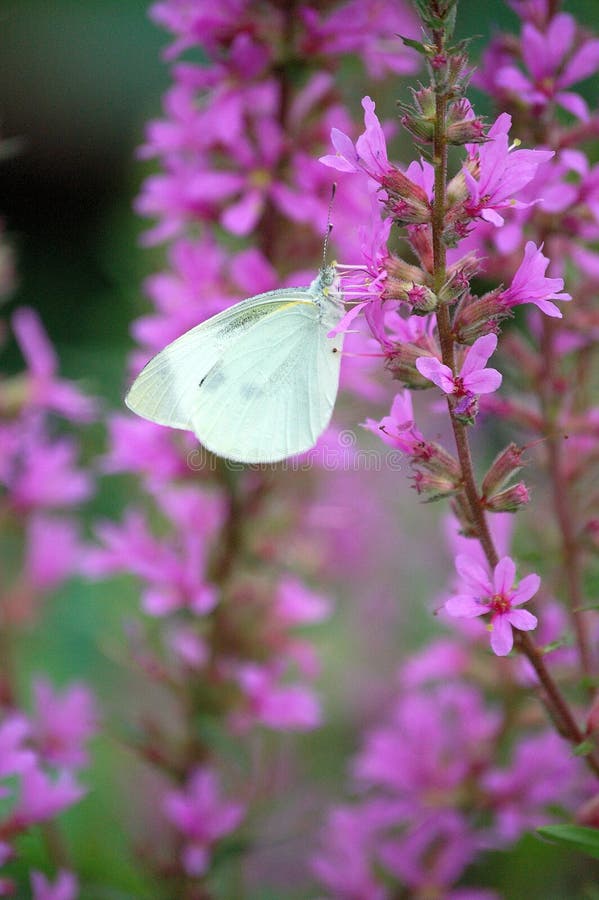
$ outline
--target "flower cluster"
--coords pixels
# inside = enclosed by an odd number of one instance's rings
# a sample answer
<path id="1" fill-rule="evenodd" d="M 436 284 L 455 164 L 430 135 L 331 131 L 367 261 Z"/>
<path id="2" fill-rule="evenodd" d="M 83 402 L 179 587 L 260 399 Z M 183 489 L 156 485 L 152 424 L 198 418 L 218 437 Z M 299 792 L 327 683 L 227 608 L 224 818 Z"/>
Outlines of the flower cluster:
<path id="1" fill-rule="evenodd" d="M 13 332 L 28 368 L 3 381 L 0 388 L 0 504 L 3 535 L 18 535 L 19 553 L 3 560 L 0 635 L 3 661 L 0 682 L 0 794 L 4 803 L 0 820 L 0 863 L 4 869 L 0 883 L 1 896 L 12 896 L 18 888 L 10 875 L 10 862 L 19 856 L 20 837 L 41 822 L 52 828 L 55 817 L 84 797 L 85 789 L 79 781 L 79 771 L 88 764 L 87 742 L 96 732 L 98 717 L 93 696 L 86 686 L 74 683 L 58 693 L 47 680 L 37 679 L 33 685 L 33 712 L 28 715 L 20 708 L 16 688 L 16 674 L 12 668 L 18 647 L 19 630 L 36 622 L 53 591 L 79 569 L 83 545 L 73 508 L 89 497 L 94 487 L 90 475 L 78 465 L 78 447 L 73 438 L 54 433 L 54 418 L 58 416 L 74 424 L 87 423 L 96 416 L 96 404 L 74 385 L 58 376 L 56 355 L 35 312 L 21 307 L 13 314 Z M 54 895 L 74 900 L 78 885 L 72 872 L 60 871 L 53 887 L 41 872 L 32 871 L 31 884 L 35 900 L 47 900 Z"/>
<path id="2" fill-rule="evenodd" d="M 458 887 L 463 872 L 483 849 L 506 845 L 548 818 L 557 805 L 572 812 L 595 788 L 562 740 L 568 739 L 597 776 L 594 706 L 585 715 L 562 697 L 560 681 L 571 685 L 582 706 L 581 678 L 596 679 L 592 613 L 585 612 L 584 569 L 596 547 L 596 464 L 597 410 L 592 400 L 597 334 L 594 304 L 599 267 L 592 243 L 598 239 L 594 169 L 577 145 L 597 131 L 597 118 L 571 87 L 599 69 L 599 42 L 580 32 L 573 18 L 546 1 L 512 3 L 524 21 L 521 39 L 501 35 L 493 41 L 477 80 L 496 98 L 500 113 L 490 128 L 478 119 L 463 94 L 470 74 L 461 48 L 448 45 L 455 2 L 417 2 L 426 35 L 419 49 L 429 65 L 430 85 L 413 92 L 413 104 L 403 107 L 402 125 L 434 153 L 401 169 L 389 159 L 385 135 L 370 97 L 364 98 L 365 130 L 356 142 L 337 129 L 330 135 L 336 152 L 320 159 L 327 167 L 366 177 L 377 198 L 362 246 L 363 263 L 342 269 L 348 293 L 361 299 L 351 317 L 362 311 L 395 379 L 404 383 L 387 416 L 364 425 L 412 461 L 415 487 L 428 501 L 450 496 L 454 517 L 450 531 L 457 575 L 436 610 L 454 633 L 407 662 L 401 670 L 399 699 L 388 720 L 371 734 L 353 768 L 353 789 L 363 792 L 356 804 L 333 810 L 312 867 L 334 897 L 385 898 L 403 890 L 422 896 L 492 896 Z M 537 514 L 530 531 L 537 558 L 555 559 L 541 578 L 534 572 L 519 578 L 503 514 L 522 510 L 531 500 L 526 484 L 515 481 L 527 451 L 544 465 L 553 508 Z M 468 437 L 479 411 L 506 421 L 532 439 L 526 447 L 511 443 L 498 453 L 477 485 Z M 446 407 L 455 441 L 455 454 L 426 436 L 427 415 L 415 416 L 412 393 L 433 384 L 445 395 L 446 404 L 435 403 L 431 415 Z M 557 733 L 528 729 L 536 717 L 528 690 L 538 687 Z M 448 145 L 463 145 L 465 154 L 457 173 L 448 176 Z M 578 810 L 579 820 L 596 826 L 596 796 Z M 396 255 L 393 226 L 403 227 L 405 258 Z M 456 718 L 456 734 L 446 744 L 453 704 L 465 704 Z M 483 295 L 475 291 L 480 278 L 504 282 Z M 503 372 L 486 366 L 499 345 Z M 492 710 L 486 693 L 501 683 Z M 534 599 L 538 616 L 521 606 Z M 514 645 L 527 659 L 509 658 Z M 537 628 L 542 650 L 528 635 Z M 541 149 L 521 149 L 521 139 Z M 519 139 L 509 141 L 513 122 Z"/>
<path id="3" fill-rule="evenodd" d="M 307 503 L 277 495 L 278 472 L 234 469 L 199 449 L 194 439 L 118 413 L 110 420 L 110 447 L 101 465 L 107 475 L 126 472 L 138 477 L 144 498 L 127 510 L 121 522 L 99 522 L 96 527 L 97 545 L 88 549 L 84 566 L 88 577 L 101 580 L 124 572 L 136 576 L 147 624 L 129 628 L 132 661 L 149 679 L 169 688 L 178 713 L 179 733 L 172 735 L 157 712 L 146 712 L 133 741 L 141 756 L 156 763 L 172 784 L 163 791 L 163 820 L 173 828 L 174 859 L 155 853 L 154 875 L 168 879 L 209 878 L 218 848 L 244 821 L 248 803 L 223 799 L 224 785 L 235 785 L 237 796 L 252 793 L 239 774 L 222 765 L 222 748 L 261 728 L 282 731 L 311 730 L 321 723 L 320 705 L 311 683 L 319 669 L 316 652 L 300 631 L 328 616 L 331 604 L 295 574 L 297 568 L 305 578 L 315 574 L 324 549 L 302 539 L 294 551 L 293 532 L 309 514 Z M 330 175 L 314 155 L 315 145 L 325 149 L 331 127 L 355 131 L 334 84 L 334 73 L 348 54 L 359 54 L 372 77 L 416 69 L 413 51 L 397 53 L 388 36 L 396 31 L 415 34 L 415 19 L 401 4 L 363 0 L 293 8 L 273 2 L 227 4 L 216 15 L 212 4 L 163 0 L 152 5 L 151 16 L 175 36 L 165 55 L 172 64 L 173 83 L 164 96 L 164 117 L 149 124 L 140 157 L 157 160 L 161 170 L 144 181 L 136 206 L 139 213 L 157 220 L 143 238 L 145 244 L 168 243 L 168 269 L 148 277 L 145 287 L 154 309 L 131 326 L 138 346 L 131 357 L 131 371 L 136 373 L 152 354 L 185 331 L 239 299 L 288 283 L 306 283 L 305 264 L 319 259 L 331 193 Z M 346 194 L 335 210 L 337 245 L 345 253 L 357 252 L 358 241 L 344 223 L 354 221 L 370 200 Z M 363 363 L 346 378 L 350 387 L 368 395 L 374 391 Z"/>
<path id="4" fill-rule="evenodd" d="M 495 898 L 495 892 L 455 887 L 466 869 L 484 850 L 509 846 L 529 830 L 551 818 L 550 808 L 560 803 L 571 809 L 584 794 L 585 783 L 581 763 L 573 757 L 558 736 L 545 731 L 521 733 L 515 745 L 506 754 L 504 725 L 499 707 L 490 705 L 481 687 L 473 684 L 470 652 L 464 647 L 441 639 L 407 662 L 399 673 L 397 695 L 384 722 L 367 734 L 361 749 L 351 767 L 351 781 L 357 800 L 331 810 L 321 837 L 321 845 L 312 858 L 313 873 L 335 898 L 383 900 L 402 889 L 424 897 Z"/>

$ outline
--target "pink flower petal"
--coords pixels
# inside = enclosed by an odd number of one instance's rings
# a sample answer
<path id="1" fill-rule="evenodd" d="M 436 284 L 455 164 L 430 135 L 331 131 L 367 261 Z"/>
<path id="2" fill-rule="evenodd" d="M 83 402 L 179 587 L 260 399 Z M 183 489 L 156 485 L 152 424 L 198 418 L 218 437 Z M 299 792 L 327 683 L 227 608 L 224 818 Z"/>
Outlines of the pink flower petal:
<path id="1" fill-rule="evenodd" d="M 563 108 L 583 122 L 589 121 L 590 117 L 589 109 L 585 100 L 578 94 L 571 92 L 559 92 L 555 97 L 555 101 Z"/>
<path id="2" fill-rule="evenodd" d="M 468 390 L 475 394 L 486 394 L 491 393 L 498 389 L 502 382 L 502 374 L 497 370 L 493 368 L 485 368 L 464 378 L 464 387 Z"/>
<path id="3" fill-rule="evenodd" d="M 537 592 L 540 586 L 541 580 L 539 576 L 533 573 L 522 579 L 520 583 L 511 596 L 511 602 L 512 606 L 518 606 L 530 600 Z"/>
<path id="4" fill-rule="evenodd" d="M 493 618 L 491 637 L 491 646 L 494 653 L 498 656 L 506 656 L 511 652 L 513 645 L 513 634 L 511 626 L 506 615 L 498 615 Z"/>
<path id="5" fill-rule="evenodd" d="M 463 594 L 458 594 L 451 597 L 445 602 L 445 609 L 449 615 L 456 617 L 474 618 L 482 615 L 489 611 L 487 606 L 479 602 L 471 595 Z"/>
<path id="6" fill-rule="evenodd" d="M 459 554 L 455 560 L 456 570 L 467 586 L 478 593 L 482 596 L 491 596 L 494 592 L 492 583 L 486 570 L 467 554 Z"/>
<path id="7" fill-rule="evenodd" d="M 537 627 L 537 618 L 527 610 L 512 610 L 506 614 L 506 617 L 512 626 L 519 629 L 519 630 L 526 631 L 532 630 Z"/>
<path id="8" fill-rule="evenodd" d="M 415 364 L 420 374 L 429 379 L 439 387 L 447 394 L 453 393 L 455 385 L 452 373 L 450 368 L 440 362 L 437 358 L 424 356 L 418 358 Z"/>
<path id="9" fill-rule="evenodd" d="M 461 373 L 462 378 L 466 378 L 473 373 L 481 369 L 483 369 L 491 355 L 495 352 L 497 345 L 497 336 L 494 334 L 488 334 L 477 339 L 468 351 L 466 358 L 462 366 Z"/>
<path id="10" fill-rule="evenodd" d="M 514 583 L 516 572 L 516 567 L 514 562 L 509 556 L 505 556 L 496 564 L 494 572 L 494 587 L 497 594 L 507 595 Z"/>

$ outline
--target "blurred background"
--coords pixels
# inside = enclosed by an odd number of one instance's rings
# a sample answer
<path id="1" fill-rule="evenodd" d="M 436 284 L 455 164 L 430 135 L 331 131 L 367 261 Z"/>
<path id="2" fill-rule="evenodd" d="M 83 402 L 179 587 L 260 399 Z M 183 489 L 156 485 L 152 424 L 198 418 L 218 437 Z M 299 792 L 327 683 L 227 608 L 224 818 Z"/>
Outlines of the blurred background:
<path id="1" fill-rule="evenodd" d="M 2 314 L 26 303 L 38 310 L 60 357 L 62 374 L 78 381 L 110 409 L 119 408 L 126 383 L 125 358 L 132 346 L 128 324 L 149 307 L 140 288 L 143 277 L 163 265 L 162 249 L 141 249 L 137 238 L 146 225 L 132 211 L 132 201 L 153 165 L 134 158 L 146 121 L 160 113 L 161 94 L 168 84 L 168 71 L 160 56 L 167 36 L 148 20 L 146 0 L 2 0 L 0 7 L 0 137 L 8 143 L 0 167 L 0 213 L 15 254 L 17 285 Z M 394 534 L 394 544 L 381 544 L 364 571 L 362 584 L 344 583 L 342 572 L 336 575 L 336 597 L 347 608 L 317 637 L 326 660 L 323 679 L 329 723 L 325 730 L 299 738 L 310 778 L 332 797 L 343 787 L 345 762 L 355 750 L 357 737 L 350 724 L 375 720 L 401 653 L 420 644 L 431 626 L 430 608 L 443 582 L 443 557 L 431 567 L 424 542 L 431 510 L 418 505 L 404 477 L 391 495 L 382 473 L 372 472 L 370 500 L 373 524 Z M 77 581 L 59 592 L 40 627 L 26 637 L 24 672 L 39 662 L 59 680 L 87 677 L 99 691 L 107 720 L 122 711 L 118 659 L 123 650 L 122 622 L 138 605 L 134 583 L 116 579 L 109 588 Z M 68 814 L 70 836 L 90 878 L 111 868 L 115 892 L 98 889 L 88 897 L 153 896 L 124 852 L 120 829 L 130 827 L 123 809 L 121 825 L 115 825 L 115 785 L 131 776 L 127 753 L 111 735 L 109 726 L 96 746 L 91 797 Z M 579 859 L 528 839 L 506 864 L 505 857 L 493 853 L 485 861 L 485 878 L 508 898 L 564 898 L 559 875 Z M 473 38 L 472 58 L 494 29 L 515 27 L 516 18 L 502 0 L 460 0 L 458 34 Z M 133 486 L 124 476 L 105 480 L 85 512 L 89 522 L 100 516 L 116 516 L 132 494 Z M 366 605 L 351 607 L 374 571 L 388 590 L 372 618 Z M 564 3 L 564 8 L 590 27 L 599 24 L 599 0 Z M 105 436 L 99 425 L 86 430 L 84 453 L 90 461 L 102 453 Z M 410 602 L 400 611 L 393 608 L 393 597 L 405 571 L 405 560 L 410 559 Z M 2 369 L 10 373 L 23 367 L 17 348 L 10 342 L 2 353 Z M 365 406 L 342 410 L 348 426 L 376 413 Z M 279 866 L 284 849 L 262 862 L 265 869 Z M 351 656 L 354 666 L 350 681 L 345 678 L 345 664 Z M 581 93 L 592 96 L 596 83 L 587 81 Z M 388 619 L 379 616 L 381 604 L 388 603 Z M 136 767 L 133 777 L 143 781 L 143 768 Z M 401 555 L 395 551 L 398 534 L 403 546 Z M 389 97 L 386 111 L 392 111 L 395 97 Z M 278 894 L 257 893 L 263 899 Z M 480 111 L 489 112 L 486 99 Z"/>

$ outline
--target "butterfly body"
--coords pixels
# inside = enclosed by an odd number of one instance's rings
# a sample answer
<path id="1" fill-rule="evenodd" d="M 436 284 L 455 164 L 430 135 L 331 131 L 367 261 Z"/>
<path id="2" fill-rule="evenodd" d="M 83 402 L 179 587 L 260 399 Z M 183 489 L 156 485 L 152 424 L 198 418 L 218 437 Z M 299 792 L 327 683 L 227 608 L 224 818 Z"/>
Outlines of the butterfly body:
<path id="1" fill-rule="evenodd" d="M 188 331 L 151 359 L 134 382 L 124 402 L 135 413 L 158 424 L 193 431 L 204 446 L 219 456 L 245 463 L 273 463 L 311 448 L 329 423 L 337 393 L 343 335 L 326 336 L 340 323 L 344 310 L 334 266 L 324 266 L 309 287 L 286 288 L 264 293 L 240 302 Z"/>

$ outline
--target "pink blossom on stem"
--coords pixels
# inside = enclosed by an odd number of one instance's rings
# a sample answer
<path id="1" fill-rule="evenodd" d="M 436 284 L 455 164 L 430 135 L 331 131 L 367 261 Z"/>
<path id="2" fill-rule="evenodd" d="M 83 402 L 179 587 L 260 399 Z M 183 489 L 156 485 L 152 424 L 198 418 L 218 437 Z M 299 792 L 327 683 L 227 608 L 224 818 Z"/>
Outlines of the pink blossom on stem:
<path id="1" fill-rule="evenodd" d="M 98 717 L 94 699 L 89 689 L 82 684 L 70 684 L 62 694 L 55 692 L 50 683 L 42 678 L 34 683 L 35 708 L 32 718 L 32 737 L 42 758 L 50 764 L 57 767 L 78 768 L 87 764 L 88 754 L 84 745 L 97 731 Z"/>
<path id="2" fill-rule="evenodd" d="M 412 403 L 411 392 L 407 389 L 395 395 L 389 416 L 383 417 L 379 422 L 369 419 L 364 423 L 364 427 L 378 436 L 387 444 L 409 455 L 413 455 L 418 447 L 424 445 L 424 437 L 415 424 Z"/>
<path id="3" fill-rule="evenodd" d="M 164 811 L 170 822 L 180 831 L 184 841 L 182 857 L 184 866 L 189 875 L 201 876 L 209 866 L 211 848 L 218 841 L 238 828 L 246 811 L 242 804 L 222 799 L 218 775 L 213 770 L 204 767 L 196 769 L 191 775 L 184 789 L 169 791 L 164 798 Z"/>
<path id="4" fill-rule="evenodd" d="M 23 568 L 24 578 L 28 585 L 39 591 L 48 591 L 55 588 L 77 569 L 81 551 L 78 527 L 73 520 L 39 512 L 30 516 L 27 526 L 25 556 Z"/>
<path id="5" fill-rule="evenodd" d="M 238 730 L 244 730 L 256 722 L 274 730 L 288 730 L 297 731 L 312 730 L 321 723 L 321 711 L 313 692 L 302 684 L 278 684 L 275 672 L 253 663 L 246 663 L 238 668 L 236 678 L 247 701 L 247 709 L 238 711 L 233 715 L 231 724 Z"/>
<path id="6" fill-rule="evenodd" d="M 488 132 L 489 141 L 482 144 L 474 145 L 477 173 L 473 175 L 468 164 L 462 169 L 471 199 L 466 205 L 466 210 L 471 217 L 481 217 L 497 227 L 504 225 L 504 220 L 499 211 L 531 205 L 514 198 L 533 178 L 539 165 L 555 156 L 553 151 L 512 149 L 508 143 L 508 133 L 511 126 L 511 117 L 506 113 L 502 113 Z"/>
<path id="7" fill-rule="evenodd" d="M 537 618 L 529 612 L 515 608 L 530 600 L 538 591 L 541 579 L 535 574 L 528 575 L 515 588 L 516 565 L 510 557 L 503 557 L 496 566 L 492 578 L 486 573 L 485 569 L 473 562 L 469 557 L 461 555 L 456 558 L 456 568 L 466 592 L 455 594 L 446 601 L 445 608 L 450 616 L 471 618 L 490 613 L 491 647 L 496 655 L 503 656 L 509 654 L 513 646 L 513 637 L 512 628 L 528 631 L 537 627 Z"/>
<path id="8" fill-rule="evenodd" d="M 550 301 L 554 299 L 565 301 L 572 299 L 571 295 L 562 291 L 564 284 L 563 278 L 546 278 L 545 273 L 550 262 L 549 258 L 543 255 L 542 247 L 537 247 L 533 241 L 528 241 L 525 246 L 525 253 L 524 258 L 513 278 L 510 287 L 499 294 L 498 299 L 508 308 L 528 302 L 532 303 L 547 315 L 556 318 L 562 318 L 562 313 L 556 305 Z"/>
<path id="9" fill-rule="evenodd" d="M 67 770 L 61 771 L 55 780 L 35 765 L 23 771 L 21 778 L 19 799 L 11 815 L 11 819 L 15 828 L 22 829 L 54 817 L 63 810 L 77 802 L 85 793 L 85 789 L 77 783 L 72 773 Z"/>
<path id="10" fill-rule="evenodd" d="M 76 422 L 90 422 L 96 417 L 97 405 L 95 401 L 85 396 L 70 382 L 56 377 L 58 366 L 58 359 L 38 316 L 32 309 L 21 307 L 13 315 L 12 324 L 15 335 L 28 367 L 26 404 L 32 407 L 54 411 Z"/>
<path id="11" fill-rule="evenodd" d="M 375 112 L 375 104 L 369 96 L 363 98 L 365 130 L 356 141 L 355 146 L 351 139 L 337 128 L 333 128 L 331 134 L 331 140 L 336 151 L 336 155 L 326 155 L 320 158 L 321 163 L 342 172 L 358 173 L 362 172 L 380 183 L 395 171 L 395 167 L 389 162 L 386 145 L 386 139 L 380 122 Z"/>
<path id="12" fill-rule="evenodd" d="M 552 18 L 544 32 L 528 21 L 523 25 L 521 41 L 523 61 L 531 76 L 528 76 L 512 64 L 501 67 L 493 74 L 496 87 L 517 97 L 520 104 L 524 103 L 533 109 L 536 115 L 540 115 L 552 101 L 585 122 L 590 118 L 587 105 L 581 95 L 565 90 L 574 84 L 587 78 L 599 69 L 599 40 L 579 38 L 576 22 L 571 15 L 559 13 Z"/>
<path id="13" fill-rule="evenodd" d="M 78 897 L 79 889 L 78 881 L 75 875 L 71 872 L 64 870 L 60 870 L 57 874 L 56 879 L 53 884 L 43 873 L 34 871 L 31 874 L 31 885 L 33 893 L 33 900 L 74 900 Z"/>
<path id="14" fill-rule="evenodd" d="M 28 739 L 30 734 L 30 725 L 25 716 L 16 712 L 7 715 L 0 725 L 0 778 L 22 773 L 31 768 L 35 761 L 35 755 L 32 750 L 27 747 L 25 743 Z"/>
<path id="15" fill-rule="evenodd" d="M 498 370 L 491 368 L 485 368 L 486 363 L 497 347 L 497 337 L 494 333 L 478 338 L 468 350 L 459 375 L 454 376 L 450 368 L 435 357 L 422 356 L 416 360 L 416 366 L 419 372 L 439 387 L 444 393 L 453 395 L 457 398 L 462 399 L 469 396 L 491 393 L 498 389 L 502 381 L 502 375 Z"/>

